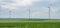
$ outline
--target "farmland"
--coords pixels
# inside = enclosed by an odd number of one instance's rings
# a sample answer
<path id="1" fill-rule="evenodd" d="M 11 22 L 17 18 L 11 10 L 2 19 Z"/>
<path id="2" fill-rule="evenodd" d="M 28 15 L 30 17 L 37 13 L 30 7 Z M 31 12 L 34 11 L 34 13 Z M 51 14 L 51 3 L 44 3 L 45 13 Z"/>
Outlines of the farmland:
<path id="1" fill-rule="evenodd" d="M 49 20 L 39 19 L 41 20 L 37 19 L 35 20 L 33 19 L 34 20 L 30 19 L 32 20 L 28 19 L 30 20 L 24 19 L 25 20 L 21 19 L 16 20 L 18 19 L 0 19 L 0 28 L 60 28 L 60 20 Z"/>

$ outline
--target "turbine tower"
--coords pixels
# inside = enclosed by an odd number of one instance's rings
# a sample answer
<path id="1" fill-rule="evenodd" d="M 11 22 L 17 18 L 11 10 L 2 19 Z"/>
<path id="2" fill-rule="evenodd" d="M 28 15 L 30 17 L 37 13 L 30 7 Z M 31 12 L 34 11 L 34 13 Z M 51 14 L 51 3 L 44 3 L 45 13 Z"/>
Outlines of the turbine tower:
<path id="1" fill-rule="evenodd" d="M 1 5 L 0 7 L 0 17 L 1 15 Z"/>
<path id="2" fill-rule="evenodd" d="M 48 7 L 49 9 L 49 20 L 51 18 L 50 11 L 50 7 Z"/>
<path id="3" fill-rule="evenodd" d="M 48 6 L 49 10 L 49 19 L 51 19 L 51 8 L 52 4 L 56 3 L 55 2 L 55 0 L 49 0 L 49 8 Z"/>
<path id="4" fill-rule="evenodd" d="M 48 9 L 49 7 L 49 19 L 51 19 L 51 8 L 52 4 L 49 4 Z"/>
<path id="5" fill-rule="evenodd" d="M 11 10 L 9 10 L 9 18 L 11 18 Z"/>
<path id="6" fill-rule="evenodd" d="M 30 18 L 30 7 L 29 9 L 29 20 Z"/>

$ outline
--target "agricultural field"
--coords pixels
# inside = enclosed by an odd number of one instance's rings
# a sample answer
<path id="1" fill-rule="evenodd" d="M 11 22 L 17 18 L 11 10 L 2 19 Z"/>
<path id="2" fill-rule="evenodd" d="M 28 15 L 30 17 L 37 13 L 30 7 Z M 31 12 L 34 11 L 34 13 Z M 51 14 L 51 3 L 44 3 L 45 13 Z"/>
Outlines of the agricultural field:
<path id="1" fill-rule="evenodd" d="M 42 19 L 38 20 L 40 19 L 34 19 L 36 20 L 32 19 L 34 20 L 30 19 L 29 20 L 25 19 L 24 20 L 22 19 L 18 20 L 20 19 L 16 20 L 18 19 L 0 19 L 0 28 L 60 28 L 60 20 L 48 20 Z"/>

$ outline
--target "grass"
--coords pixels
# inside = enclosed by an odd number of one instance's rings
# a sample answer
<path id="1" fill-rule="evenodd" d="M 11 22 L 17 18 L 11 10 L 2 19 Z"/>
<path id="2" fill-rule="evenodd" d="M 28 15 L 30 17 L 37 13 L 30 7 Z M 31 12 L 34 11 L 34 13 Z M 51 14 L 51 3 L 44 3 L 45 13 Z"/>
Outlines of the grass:
<path id="1" fill-rule="evenodd" d="M 60 20 L 0 20 L 0 28 L 60 28 Z"/>

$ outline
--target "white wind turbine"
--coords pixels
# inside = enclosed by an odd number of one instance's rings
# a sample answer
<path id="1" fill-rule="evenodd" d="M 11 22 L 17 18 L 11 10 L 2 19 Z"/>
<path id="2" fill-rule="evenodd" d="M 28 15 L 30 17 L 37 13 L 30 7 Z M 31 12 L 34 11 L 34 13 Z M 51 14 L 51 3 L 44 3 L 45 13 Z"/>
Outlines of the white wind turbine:
<path id="1" fill-rule="evenodd" d="M 9 13 L 9 18 L 12 18 L 12 14 L 15 8 L 16 7 L 7 6 Z"/>
<path id="2" fill-rule="evenodd" d="M 30 7 L 29 10 L 29 20 L 31 16 L 30 15 Z"/>
<path id="3" fill-rule="evenodd" d="M 49 19 L 51 19 L 51 11 L 50 13 L 51 9 L 52 4 L 57 0 L 49 0 L 49 7 L 48 5 L 49 11 Z"/>
<path id="4" fill-rule="evenodd" d="M 1 14 L 1 5 L 0 7 L 0 16 Z"/>

